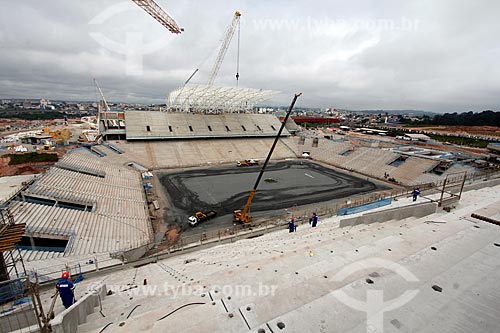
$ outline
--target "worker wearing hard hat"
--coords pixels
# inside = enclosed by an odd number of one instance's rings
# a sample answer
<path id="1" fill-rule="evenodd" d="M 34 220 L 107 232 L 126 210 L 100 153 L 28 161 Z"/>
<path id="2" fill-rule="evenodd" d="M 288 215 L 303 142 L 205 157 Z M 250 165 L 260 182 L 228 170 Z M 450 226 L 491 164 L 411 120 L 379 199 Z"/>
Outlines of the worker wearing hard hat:
<path id="1" fill-rule="evenodd" d="M 289 227 L 289 233 L 294 232 L 296 229 L 295 222 L 295 218 L 294 220 L 293 216 L 289 222 L 288 229 Z"/>
<path id="2" fill-rule="evenodd" d="M 59 293 L 63 304 L 66 309 L 68 308 L 74 303 L 75 299 L 73 289 L 74 291 L 74 284 L 68 280 L 70 276 L 68 272 L 63 272 L 61 276 L 61 278 L 59 278 L 57 282 L 56 287 Z"/>

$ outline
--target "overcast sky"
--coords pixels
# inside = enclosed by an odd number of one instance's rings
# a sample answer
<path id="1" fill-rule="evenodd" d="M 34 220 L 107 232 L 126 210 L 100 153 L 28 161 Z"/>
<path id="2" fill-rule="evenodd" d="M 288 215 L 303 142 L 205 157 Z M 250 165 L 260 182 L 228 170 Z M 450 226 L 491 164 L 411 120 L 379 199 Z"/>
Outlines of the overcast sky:
<path id="1" fill-rule="evenodd" d="M 278 90 L 282 93 L 269 102 L 287 106 L 294 92 L 304 92 L 297 105 L 304 106 L 355 109 L 418 109 L 438 112 L 500 110 L 500 1 L 494 0 L 362 0 L 358 1 L 238 0 L 225 1 L 155 0 L 185 31 L 178 35 L 171 33 L 129 0 L 87 0 L 83 1 L 39 0 L 3 1 L 0 16 L 0 97 L 96 100 L 92 79 L 96 77 L 108 101 L 164 103 L 168 93 L 181 85 L 199 65 L 200 69 L 192 83 L 206 83 L 224 34 L 236 10 L 241 11 L 240 87 Z M 215 81 L 216 85 L 235 86 L 237 38 L 236 33 Z"/>

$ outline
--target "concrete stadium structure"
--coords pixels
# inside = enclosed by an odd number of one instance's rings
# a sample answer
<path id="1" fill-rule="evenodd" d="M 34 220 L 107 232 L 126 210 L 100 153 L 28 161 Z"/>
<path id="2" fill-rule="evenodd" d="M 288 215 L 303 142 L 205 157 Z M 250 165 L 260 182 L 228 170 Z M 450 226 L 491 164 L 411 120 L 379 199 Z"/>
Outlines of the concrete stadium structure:
<path id="1" fill-rule="evenodd" d="M 412 186 L 421 184 L 434 183 L 444 180 L 447 175 L 457 173 L 466 173 L 471 177 L 477 172 L 476 168 L 469 164 L 459 163 L 449 159 L 437 158 L 433 156 L 417 155 L 413 155 L 406 152 L 402 152 L 398 149 L 393 150 L 381 149 L 378 144 L 374 147 L 372 142 L 365 145 L 359 142 L 348 141 L 319 140 L 316 146 L 311 139 L 290 138 L 289 145 L 297 154 L 307 151 L 312 159 L 328 163 L 334 166 L 344 169 L 361 173 L 376 178 L 383 179 L 386 174 L 395 179 L 395 181 L 403 185 Z M 443 161 L 449 162 L 447 168 L 440 175 L 432 172 Z M 393 163 L 402 157 L 403 155 L 405 159 L 398 163 Z M 392 145 L 393 149 L 398 146 Z"/>
<path id="2" fill-rule="evenodd" d="M 281 125 L 280 121 L 274 115 L 240 114 L 206 115 L 202 114 L 182 113 L 173 113 L 138 111 L 126 111 L 125 116 L 127 123 L 126 134 L 127 140 L 191 139 L 198 138 L 223 138 L 246 137 L 275 137 Z M 285 130 L 281 136 L 289 136 L 290 134 Z"/>
<path id="3" fill-rule="evenodd" d="M 110 257 L 110 252 L 130 249 L 151 243 L 153 235 L 140 174 L 124 166 L 113 165 L 102 161 L 86 149 L 77 149 L 71 151 L 59 162 L 24 191 L 20 199 L 12 202 L 9 208 L 17 223 L 27 223 L 26 237 L 33 239 L 36 246 L 38 241 L 62 240 L 67 242 L 63 249 L 52 249 L 50 244 L 32 252 L 29 245 L 24 247 L 22 252 L 26 267 L 30 270 L 35 270 L 42 280 L 51 279 L 59 275 L 60 271 L 68 264 L 72 266 L 79 263 L 85 271 L 90 264 L 94 270 L 96 261 L 103 266 L 116 264 L 121 262 Z"/>
<path id="4" fill-rule="evenodd" d="M 58 271 L 67 263 L 84 264 L 95 256 L 110 264 L 116 264 L 116 259 L 110 258 L 109 252 L 118 251 L 141 246 L 152 241 L 152 234 L 142 180 L 139 172 L 127 165 L 135 163 L 151 170 L 157 170 L 222 165 L 250 158 L 264 160 L 280 123 L 276 117 L 267 115 L 230 114 L 222 115 L 202 115 L 131 111 L 126 113 L 128 137 L 145 140 L 116 141 L 86 149 L 73 150 L 48 172 L 35 181 L 24 194 L 26 200 L 11 203 L 10 208 L 19 222 L 26 221 L 33 234 L 48 237 L 57 237 L 67 240 L 69 245 L 64 252 L 38 251 L 24 251 L 30 269 L 45 269 L 37 272 L 44 276 L 50 270 L 45 267 L 58 263 L 51 270 Z M 434 158 L 411 156 L 397 166 L 391 164 L 403 154 L 398 152 L 365 146 L 358 141 L 334 141 L 320 138 L 315 146 L 314 140 L 286 136 L 281 138 L 273 155 L 273 160 L 285 160 L 300 157 L 303 151 L 309 151 L 312 159 L 347 170 L 383 180 L 386 172 L 403 185 L 413 185 L 440 181 L 453 172 L 465 172 L 472 176 L 475 168 L 455 162 L 441 176 L 430 172 L 440 162 Z M 147 141 L 146 123 L 151 125 L 152 138 L 167 138 L 176 140 Z M 208 138 L 211 132 L 220 140 L 187 140 L 187 138 Z M 50 260 L 65 257 L 66 262 L 54 260 L 47 266 L 39 260 Z M 193 127 L 192 135 L 188 136 L 189 126 Z M 169 135 L 169 126 L 176 130 Z M 226 126 L 230 127 L 230 133 L 225 130 Z M 239 136 L 257 136 L 243 138 Z"/>
<path id="5" fill-rule="evenodd" d="M 127 331 L 136 331 L 139 324 L 151 331 L 173 326 L 180 331 L 195 331 L 202 327 L 209 331 L 276 332 L 281 330 L 279 322 L 285 324 L 283 331 L 307 331 L 306 326 L 319 330 L 364 331 L 367 315 L 344 308 L 330 319 L 317 314 L 339 304 L 332 294 L 338 289 L 358 294 L 367 291 L 359 273 L 345 283 L 330 282 L 332 278 L 341 268 L 370 255 L 405 265 L 422 280 L 421 289 L 432 281 L 455 293 L 436 300 L 438 308 L 447 307 L 454 318 L 466 310 L 452 298 L 460 291 L 470 296 L 474 281 L 481 281 L 485 288 L 497 287 L 488 274 L 498 274 L 499 262 L 490 258 L 492 242 L 499 243 L 498 227 L 467 218 L 473 211 L 498 221 L 499 185 L 491 183 L 492 187 L 468 193 L 455 206 L 453 213 L 439 211 L 425 218 L 418 217 L 419 206 L 408 208 L 415 217 L 401 219 L 397 214 L 384 224 L 338 228 L 340 218 L 329 219 L 317 229 L 289 235 L 282 231 L 252 239 L 177 257 L 155 264 L 123 271 L 115 275 L 106 275 L 88 282 L 105 282 L 116 293 L 103 301 L 104 308 L 110 311 L 107 323 L 92 316 L 84 323 L 83 313 L 96 301 L 83 283 L 79 289 L 82 302 L 70 311 L 56 310 L 60 315 L 52 322 L 57 331 L 99 331 L 112 321 L 109 331 L 119 331 L 123 321 Z M 41 281 L 52 280 L 69 267 L 72 272 L 87 272 L 110 267 L 115 270 L 123 265 L 122 254 L 128 250 L 149 248 L 155 242 L 143 185 L 151 181 L 141 179 L 141 172 L 162 170 L 232 164 L 241 159 L 265 159 L 280 124 L 274 116 L 237 114 L 225 115 L 204 115 L 132 112 L 127 112 L 127 139 L 73 150 L 46 173 L 38 178 L 14 200 L 6 203 L 16 223 L 27 223 L 26 238 L 66 241 L 63 250 L 40 249 L 33 251 L 24 246 L 22 251 L 27 271 L 36 272 Z M 298 159 L 306 150 L 312 159 L 320 163 L 384 181 L 387 173 L 400 184 L 409 186 L 440 181 L 457 172 L 468 175 L 468 184 L 478 180 L 474 166 L 439 157 L 410 154 L 393 143 L 333 136 L 335 140 L 320 139 L 317 133 L 291 138 L 286 131 L 273 154 L 273 160 Z M 202 287 L 200 292 L 168 298 L 131 295 L 131 289 L 111 287 L 126 285 L 138 287 L 143 277 L 148 279 L 148 285 L 168 284 L 176 288 L 191 286 Z M 419 306 L 425 301 L 420 300 L 412 311 L 417 311 L 421 319 L 415 320 L 405 310 L 394 315 L 394 321 L 383 322 L 387 331 L 423 325 L 421 331 L 428 330 L 442 318 Z M 216 285 L 251 285 L 253 289 L 262 282 L 280 287 L 278 297 L 241 296 L 215 289 Z M 479 267 L 479 275 L 467 275 L 463 290 L 447 284 L 445 278 L 471 267 L 474 259 L 489 263 Z M 391 295 L 403 289 L 397 284 L 392 290 L 394 276 L 379 271 L 373 280 Z M 190 306 L 163 321 L 156 320 L 183 305 L 192 303 L 207 303 Z M 479 298 L 488 308 L 498 306 L 498 299 L 486 300 Z M 485 331 L 497 322 L 484 315 Z M 197 319 L 188 327 L 184 326 L 191 310 Z M 444 250 L 437 255 L 424 249 L 431 245 Z M 433 172 L 444 160 L 447 166 L 441 174 Z M 425 289 L 424 297 L 435 297 L 435 291 Z M 387 208 L 397 208 L 404 199 Z M 413 258 L 423 258 L 421 263 L 412 262 Z M 443 269 L 430 272 L 436 265 Z M 121 314 L 131 312 L 128 319 Z M 459 324 L 470 329 L 463 320 Z M 426 195 L 426 201 L 436 199 Z M 465 243 L 474 245 L 464 249 Z M 298 320 L 302 316 L 308 320 Z"/>
<path id="6" fill-rule="evenodd" d="M 164 259 L 158 257 L 150 265 L 123 266 L 118 271 L 97 275 L 80 283 L 77 289 L 79 302 L 67 310 L 60 312 L 52 322 L 54 332 L 153 332 L 162 331 L 193 332 L 354 332 L 473 332 L 495 332 L 499 325 L 500 226 L 469 217 L 474 212 L 498 221 L 500 217 L 500 186 L 494 183 L 487 187 L 466 192 L 450 213 L 437 208 L 430 195 L 415 202 L 409 198 L 392 203 L 392 213 L 382 213 L 376 223 L 349 225 L 349 220 L 363 216 L 321 219 L 318 228 L 310 228 L 307 223 L 299 225 L 296 233 L 281 230 L 250 239 L 203 249 Z M 403 219 L 398 214 L 399 209 L 410 209 L 411 214 Z M 50 303 L 50 292 L 45 292 L 45 303 Z M 102 305 L 90 299 L 98 296 Z"/>

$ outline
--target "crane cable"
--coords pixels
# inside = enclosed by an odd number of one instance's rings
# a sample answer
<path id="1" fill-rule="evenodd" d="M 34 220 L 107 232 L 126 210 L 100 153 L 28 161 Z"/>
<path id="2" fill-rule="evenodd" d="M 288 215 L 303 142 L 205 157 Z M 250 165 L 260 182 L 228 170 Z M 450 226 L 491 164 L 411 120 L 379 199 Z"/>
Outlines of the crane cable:
<path id="1" fill-rule="evenodd" d="M 200 63 L 195 70 L 187 80 L 185 81 L 184 85 L 187 85 L 194 75 L 202 68 L 204 64 L 208 59 L 212 57 L 219 45 L 220 44 L 215 44 L 211 51 Z M 222 41 L 222 38 L 221 40 L 218 41 Z"/>
<path id="2" fill-rule="evenodd" d="M 215 52 L 218 46 L 218 44 L 216 44 L 211 51 L 200 63 L 194 71 L 184 83 L 180 89 L 180 91 L 178 95 L 177 95 L 172 103 L 172 105 L 176 105 L 174 104 L 178 101 L 177 100 L 182 93 L 184 89 L 193 77 L 197 74 L 200 69 L 204 64 Z"/>
<path id="3" fill-rule="evenodd" d="M 237 65 L 236 82 L 236 87 L 238 87 L 239 79 L 239 67 L 240 49 L 240 21 L 238 21 L 238 32 L 237 49 Z"/>

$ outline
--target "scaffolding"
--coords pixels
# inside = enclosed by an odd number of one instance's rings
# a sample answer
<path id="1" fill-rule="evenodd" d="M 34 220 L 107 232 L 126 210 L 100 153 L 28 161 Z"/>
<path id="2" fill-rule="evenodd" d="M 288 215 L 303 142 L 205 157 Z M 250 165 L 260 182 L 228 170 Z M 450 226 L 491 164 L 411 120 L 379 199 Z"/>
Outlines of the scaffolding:
<path id="1" fill-rule="evenodd" d="M 239 112 L 251 110 L 256 104 L 269 99 L 273 96 L 279 93 L 278 91 L 247 88 L 223 87 L 219 86 L 195 84 L 188 84 L 170 93 L 167 99 L 167 105 L 171 111 L 188 112 L 220 113 L 229 112 Z"/>
<path id="2" fill-rule="evenodd" d="M 24 235 L 26 226 L 25 224 L 16 224 L 13 216 L 7 207 L 0 210 L 0 332 L 9 332 L 19 330 L 23 332 L 43 332 L 47 331 L 48 318 L 45 316 L 39 296 L 38 282 L 35 275 L 35 282 L 31 282 L 27 275 L 20 251 L 16 246 Z"/>
<path id="3" fill-rule="evenodd" d="M 26 275 L 25 273 L 25 269 L 20 252 L 16 247 L 16 244 L 19 243 L 24 234 L 26 225 L 24 224 L 15 224 L 11 212 L 7 209 L 2 209 L 0 212 L 0 281 L 8 280 L 11 278 L 20 278 Z"/>

